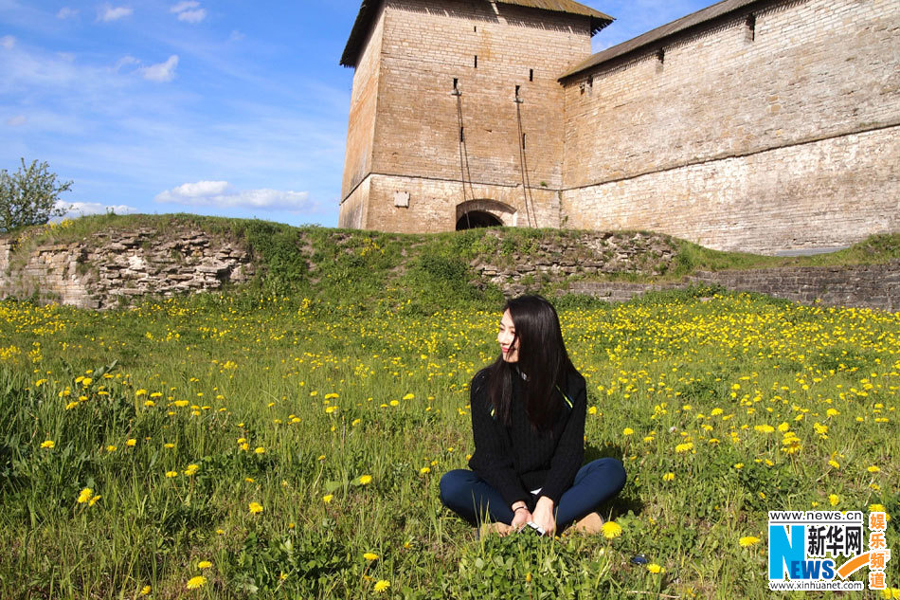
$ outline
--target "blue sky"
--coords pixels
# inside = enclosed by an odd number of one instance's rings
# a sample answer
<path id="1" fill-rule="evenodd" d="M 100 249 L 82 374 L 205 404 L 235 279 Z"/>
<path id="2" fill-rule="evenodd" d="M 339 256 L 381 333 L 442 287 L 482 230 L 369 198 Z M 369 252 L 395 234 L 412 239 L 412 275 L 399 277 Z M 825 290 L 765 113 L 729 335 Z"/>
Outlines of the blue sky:
<path id="1" fill-rule="evenodd" d="M 108 211 L 155 213 L 184 212 L 336 226 L 353 70 L 337 65 L 361 0 L 254 2 L 231 0 L 158 0 L 95 2 L 24 0 L 0 0 L 0 167 L 15 172 L 21 159 L 47 161 L 61 179 L 74 181 L 73 190 L 63 195 L 75 215 Z M 585 3 L 618 19 L 594 38 L 593 49 L 599 51 L 713 3 L 705 0 L 615 0 Z"/>

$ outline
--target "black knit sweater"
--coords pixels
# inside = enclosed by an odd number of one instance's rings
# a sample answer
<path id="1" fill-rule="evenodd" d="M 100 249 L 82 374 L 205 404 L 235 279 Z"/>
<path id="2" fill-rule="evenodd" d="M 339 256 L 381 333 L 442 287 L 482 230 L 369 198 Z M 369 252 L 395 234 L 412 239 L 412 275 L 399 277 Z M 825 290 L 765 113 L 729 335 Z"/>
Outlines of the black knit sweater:
<path id="1" fill-rule="evenodd" d="M 571 403 L 564 400 L 560 391 L 554 390 L 555 397 L 548 401 L 559 401 L 563 407 L 550 430 L 542 433 L 534 431 L 528 419 L 524 404 L 520 399 L 520 391 L 527 383 L 514 371 L 513 381 L 510 425 L 506 426 L 492 415 L 492 407 L 488 394 L 487 371 L 481 370 L 470 383 L 470 399 L 475 451 L 469 462 L 469 467 L 501 494 L 509 506 L 520 500 L 525 501 L 531 510 L 540 496 L 547 496 L 557 506 L 561 495 L 571 486 L 583 460 L 586 407 L 586 388 L 584 378 L 576 371 L 569 372 L 564 390 Z M 541 489 L 538 496 L 533 496 L 530 491 Z"/>

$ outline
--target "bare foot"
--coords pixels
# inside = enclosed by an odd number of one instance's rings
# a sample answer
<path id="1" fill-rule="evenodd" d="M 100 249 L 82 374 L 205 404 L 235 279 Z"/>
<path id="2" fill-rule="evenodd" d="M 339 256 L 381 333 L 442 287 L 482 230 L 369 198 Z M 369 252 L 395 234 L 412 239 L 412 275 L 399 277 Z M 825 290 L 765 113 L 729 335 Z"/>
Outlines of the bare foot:
<path id="1" fill-rule="evenodd" d="M 600 533 L 604 520 L 598 513 L 592 512 L 576 522 L 572 529 L 575 532 L 585 534 L 595 534 Z"/>
<path id="2" fill-rule="evenodd" d="M 512 533 L 513 529 L 511 526 L 501 522 L 493 522 L 491 523 L 483 523 L 479 528 L 479 537 L 483 537 L 490 534 L 496 534 L 501 537 L 504 537 Z"/>

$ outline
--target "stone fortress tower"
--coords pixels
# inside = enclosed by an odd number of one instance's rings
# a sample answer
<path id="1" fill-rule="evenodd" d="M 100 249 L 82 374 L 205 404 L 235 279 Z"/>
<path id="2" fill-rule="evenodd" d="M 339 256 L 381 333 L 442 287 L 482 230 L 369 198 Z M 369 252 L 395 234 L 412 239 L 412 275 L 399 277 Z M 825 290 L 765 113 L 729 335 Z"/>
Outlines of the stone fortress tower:
<path id="1" fill-rule="evenodd" d="M 405 232 L 435 232 L 489 225 L 656 230 L 718 248 L 770 253 L 825 250 L 847 245 L 873 233 L 900 231 L 900 4 L 895 0 L 725 0 L 591 57 L 590 38 L 612 22 L 610 16 L 570 0 L 363 0 L 340 64 L 355 67 L 339 223 L 343 227 Z"/>

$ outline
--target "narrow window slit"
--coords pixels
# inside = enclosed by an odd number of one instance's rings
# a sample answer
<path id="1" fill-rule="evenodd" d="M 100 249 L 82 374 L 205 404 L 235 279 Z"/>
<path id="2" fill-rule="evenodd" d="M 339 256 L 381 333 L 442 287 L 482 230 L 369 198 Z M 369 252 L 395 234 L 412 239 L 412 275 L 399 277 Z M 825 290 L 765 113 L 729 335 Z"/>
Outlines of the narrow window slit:
<path id="1" fill-rule="evenodd" d="M 474 57 L 474 68 L 478 69 L 478 57 L 476 54 Z"/>
<path id="2" fill-rule="evenodd" d="M 529 69 L 529 81 L 533 81 L 534 71 L 533 69 Z"/>

